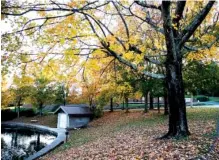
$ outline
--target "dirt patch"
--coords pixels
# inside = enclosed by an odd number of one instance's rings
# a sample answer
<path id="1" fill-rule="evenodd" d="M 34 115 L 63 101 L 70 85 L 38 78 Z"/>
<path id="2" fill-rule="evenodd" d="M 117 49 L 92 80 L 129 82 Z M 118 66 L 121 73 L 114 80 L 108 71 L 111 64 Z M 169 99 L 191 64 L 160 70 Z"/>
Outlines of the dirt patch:
<path id="1" fill-rule="evenodd" d="M 42 125 L 54 128 L 58 127 L 57 126 L 57 115 L 45 115 L 41 116 L 27 117 L 23 117 L 17 118 L 13 120 L 12 121 L 12 122 L 16 122 L 29 123 Z M 36 122 L 31 121 L 33 120 L 36 120 Z"/>

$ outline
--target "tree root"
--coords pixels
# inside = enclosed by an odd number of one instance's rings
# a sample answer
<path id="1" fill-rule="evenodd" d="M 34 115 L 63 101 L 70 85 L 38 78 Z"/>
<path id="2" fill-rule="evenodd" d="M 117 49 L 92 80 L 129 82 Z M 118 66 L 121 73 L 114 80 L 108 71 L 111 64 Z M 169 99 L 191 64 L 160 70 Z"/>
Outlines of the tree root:
<path id="1" fill-rule="evenodd" d="M 187 137 L 192 134 L 188 131 L 186 133 L 185 131 L 175 132 L 171 132 L 169 131 L 168 133 L 161 137 L 158 137 L 157 140 L 172 139 L 172 138 L 177 139 L 179 139 Z"/>

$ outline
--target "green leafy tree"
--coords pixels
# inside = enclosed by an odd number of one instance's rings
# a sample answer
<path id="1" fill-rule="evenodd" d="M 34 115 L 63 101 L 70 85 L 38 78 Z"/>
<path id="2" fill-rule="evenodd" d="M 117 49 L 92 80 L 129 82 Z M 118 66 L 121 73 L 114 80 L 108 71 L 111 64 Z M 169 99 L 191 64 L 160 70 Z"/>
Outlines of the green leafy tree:
<path id="1" fill-rule="evenodd" d="M 215 86 L 219 86 L 219 68 L 218 64 L 214 62 L 208 63 L 206 64 L 201 61 L 190 61 L 186 66 L 184 70 L 184 75 L 185 87 L 188 92 L 194 94 L 192 95 L 205 94 L 211 96 L 218 96 L 219 94 L 218 88 Z"/>
<path id="2" fill-rule="evenodd" d="M 163 80 L 154 80 L 154 81 L 151 93 L 153 96 L 153 97 L 157 97 L 157 103 L 158 113 L 160 113 L 160 107 L 159 98 L 164 96 L 164 88 L 163 90 L 164 86 Z"/>
<path id="3" fill-rule="evenodd" d="M 17 116 L 19 119 L 20 115 L 20 107 L 30 95 L 30 93 L 29 91 L 31 87 L 29 87 L 33 84 L 33 80 L 31 76 L 27 75 L 25 75 L 24 70 L 23 70 L 21 74 L 22 75 L 16 76 L 18 75 L 14 75 L 13 80 L 13 86 L 12 84 L 10 90 L 13 92 L 14 102 L 17 109 Z"/>
<path id="4" fill-rule="evenodd" d="M 45 104 L 53 103 L 54 102 L 56 97 L 55 96 L 55 92 L 54 87 L 49 80 L 43 77 L 41 77 L 36 79 L 32 88 L 31 95 L 31 100 L 34 105 L 39 109 L 40 115 L 42 115 L 42 110 Z"/>
<path id="5" fill-rule="evenodd" d="M 54 87 L 55 91 L 55 99 L 54 103 L 59 104 L 67 105 L 66 104 L 66 99 L 68 96 L 68 88 L 62 83 L 56 83 L 54 84 L 55 88 Z"/>
<path id="6" fill-rule="evenodd" d="M 14 102 L 17 109 L 17 116 L 19 119 L 20 115 L 20 108 L 26 98 L 30 96 L 30 87 L 28 86 L 22 86 L 18 88 L 11 88 L 12 91 L 14 96 Z"/>
<path id="7" fill-rule="evenodd" d="M 139 83 L 139 89 L 143 96 L 144 96 L 145 100 L 145 104 L 144 111 L 145 113 L 148 112 L 148 95 L 151 90 L 153 86 L 152 81 L 152 79 L 148 78 L 146 79 L 140 80 Z"/>
<path id="8" fill-rule="evenodd" d="M 126 108 L 126 112 L 128 112 L 129 108 L 128 107 L 128 100 L 130 97 L 130 96 L 134 95 L 134 93 L 138 91 L 137 84 L 137 77 L 136 79 L 135 74 L 130 74 L 131 71 L 129 71 L 125 69 L 127 67 L 123 66 L 119 66 L 118 69 L 120 73 L 117 77 L 116 85 L 118 85 L 117 90 L 118 94 L 119 93 L 121 100 L 122 98 L 123 104 L 123 109 Z M 126 107 L 124 105 L 125 103 Z"/>

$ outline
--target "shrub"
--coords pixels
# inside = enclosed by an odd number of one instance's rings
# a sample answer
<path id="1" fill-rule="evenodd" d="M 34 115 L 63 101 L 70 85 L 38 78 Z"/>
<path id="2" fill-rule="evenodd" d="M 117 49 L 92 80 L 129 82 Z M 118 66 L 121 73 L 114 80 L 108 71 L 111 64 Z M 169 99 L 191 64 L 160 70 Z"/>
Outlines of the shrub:
<path id="1" fill-rule="evenodd" d="M 209 98 L 206 96 L 198 96 L 196 99 L 201 102 L 209 101 Z"/>
<path id="2" fill-rule="evenodd" d="M 20 112 L 20 116 L 31 117 L 35 116 L 36 114 L 34 110 L 35 109 L 30 109 L 32 108 L 23 110 Z"/>
<path id="3" fill-rule="evenodd" d="M 91 110 L 93 114 L 92 113 L 91 120 L 92 120 L 96 118 L 98 118 L 102 117 L 103 113 L 103 107 L 102 107 L 98 105 L 99 106 L 92 107 Z"/>
<path id="4" fill-rule="evenodd" d="M 94 111 L 94 118 L 99 118 L 103 116 L 103 107 L 97 106 L 95 110 Z"/>
<path id="5" fill-rule="evenodd" d="M 17 117 L 17 114 L 13 111 L 10 109 L 3 109 L 5 110 L 1 110 L 1 119 L 2 121 L 6 121 L 11 120 Z"/>
<path id="6" fill-rule="evenodd" d="M 6 121 L 11 120 L 17 118 L 17 112 L 15 112 L 15 109 L 3 109 L 5 110 L 1 110 L 1 117 L 2 115 L 1 119 L 2 121 Z M 25 109 L 27 108 L 21 108 L 20 111 L 20 117 L 23 116 L 28 117 L 32 117 L 36 115 L 35 111 L 33 111 L 35 110 L 31 108 Z"/>

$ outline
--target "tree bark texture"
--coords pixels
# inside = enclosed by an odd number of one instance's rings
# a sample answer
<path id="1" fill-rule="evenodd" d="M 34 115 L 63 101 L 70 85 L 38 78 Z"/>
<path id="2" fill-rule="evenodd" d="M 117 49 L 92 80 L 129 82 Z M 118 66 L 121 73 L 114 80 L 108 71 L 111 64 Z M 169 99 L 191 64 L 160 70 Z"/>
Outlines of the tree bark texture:
<path id="1" fill-rule="evenodd" d="M 159 98 L 158 96 L 157 101 L 158 113 L 160 113 L 160 105 Z"/>
<path id="2" fill-rule="evenodd" d="M 189 135 L 188 127 L 187 122 L 186 113 L 186 109 L 184 93 L 183 80 L 182 78 L 181 65 L 179 65 L 175 64 L 170 66 L 167 71 L 168 86 L 168 92 L 169 112 L 169 131 L 167 135 L 173 136 L 177 135 L 178 136 L 184 136 Z"/>
<path id="3" fill-rule="evenodd" d="M 123 97 L 122 109 L 123 111 L 125 108 L 125 101 Z"/>
<path id="4" fill-rule="evenodd" d="M 17 105 L 17 118 L 21 117 L 20 116 L 20 111 L 21 101 L 21 97 L 19 97 Z"/>
<path id="5" fill-rule="evenodd" d="M 173 30 L 171 18 L 170 13 L 170 2 L 168 1 L 163 1 L 162 4 L 162 14 L 164 22 L 163 24 L 165 35 L 167 51 L 167 56 L 165 65 L 166 69 L 166 77 L 168 94 L 169 110 L 169 130 L 167 134 L 163 137 L 170 137 L 174 136 L 178 137 L 182 136 L 186 136 L 190 134 L 188 128 L 186 114 L 186 107 L 185 103 L 184 90 L 182 74 L 182 54 L 180 50 L 176 36 L 178 36 L 177 31 Z"/>
<path id="6" fill-rule="evenodd" d="M 144 96 L 145 98 L 145 105 L 144 112 L 147 113 L 148 111 L 148 92 L 146 92 Z"/>
<path id="7" fill-rule="evenodd" d="M 164 94 L 164 115 L 168 115 L 169 114 L 169 110 L 168 107 L 169 109 L 168 104 L 168 99 L 167 92 L 165 89 Z"/>
<path id="8" fill-rule="evenodd" d="M 40 102 L 39 107 L 40 112 L 40 116 L 42 116 L 42 113 L 43 103 Z"/>
<path id="9" fill-rule="evenodd" d="M 110 98 L 110 111 L 113 112 L 113 98 Z"/>
<path id="10" fill-rule="evenodd" d="M 129 112 L 128 103 L 128 97 L 125 97 L 126 108 L 126 112 Z"/>
<path id="11" fill-rule="evenodd" d="M 154 109 L 153 102 L 153 97 L 150 93 L 150 109 L 149 107 L 150 110 Z"/>

